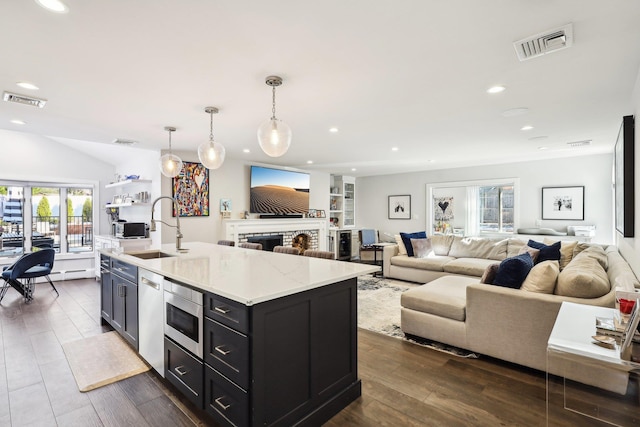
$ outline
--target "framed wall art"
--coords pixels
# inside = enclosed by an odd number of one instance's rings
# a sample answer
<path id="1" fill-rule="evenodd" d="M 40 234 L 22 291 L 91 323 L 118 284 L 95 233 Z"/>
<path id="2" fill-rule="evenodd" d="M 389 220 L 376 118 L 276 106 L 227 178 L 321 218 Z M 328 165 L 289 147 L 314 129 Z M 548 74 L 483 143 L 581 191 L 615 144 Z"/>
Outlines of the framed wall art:
<path id="1" fill-rule="evenodd" d="M 209 216 L 209 170 L 200 163 L 190 162 L 184 161 L 182 170 L 179 175 L 173 178 L 172 194 L 178 205 L 180 217 L 203 216 Z M 177 214 L 174 206 L 173 213 L 174 218 Z"/>
<path id="2" fill-rule="evenodd" d="M 411 219 L 411 195 L 393 195 L 388 197 L 388 219 Z"/>
<path id="3" fill-rule="evenodd" d="M 584 220 L 584 186 L 574 186 L 570 187 L 542 187 L 542 220 Z"/>

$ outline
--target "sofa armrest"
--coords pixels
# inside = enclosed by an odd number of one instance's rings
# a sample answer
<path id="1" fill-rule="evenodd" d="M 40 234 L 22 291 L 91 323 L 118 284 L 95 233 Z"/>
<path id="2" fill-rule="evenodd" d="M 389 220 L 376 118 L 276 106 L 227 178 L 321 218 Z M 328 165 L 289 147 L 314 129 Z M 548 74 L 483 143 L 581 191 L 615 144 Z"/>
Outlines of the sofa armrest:
<path id="1" fill-rule="evenodd" d="M 393 244 L 391 245 L 385 245 L 383 248 L 382 259 L 383 257 L 383 272 L 389 272 L 391 263 L 390 264 L 391 257 L 398 255 L 399 249 L 397 244 Z"/>

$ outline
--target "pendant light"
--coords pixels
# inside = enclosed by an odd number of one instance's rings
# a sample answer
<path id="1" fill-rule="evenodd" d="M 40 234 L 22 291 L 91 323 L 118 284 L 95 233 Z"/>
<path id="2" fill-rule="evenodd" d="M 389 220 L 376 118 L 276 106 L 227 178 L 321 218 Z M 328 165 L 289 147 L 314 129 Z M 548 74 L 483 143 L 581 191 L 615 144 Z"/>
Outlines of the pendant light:
<path id="1" fill-rule="evenodd" d="M 267 76 L 265 83 L 272 87 L 272 117 L 260 125 L 257 134 L 260 147 L 266 154 L 272 157 L 279 157 L 285 154 L 289 148 L 291 141 L 292 133 L 290 127 L 285 123 L 277 119 L 275 113 L 276 109 L 275 92 L 275 87 L 282 85 L 282 78 L 275 76 Z"/>
<path id="2" fill-rule="evenodd" d="M 225 157 L 225 149 L 222 144 L 214 142 L 213 129 L 213 114 L 216 114 L 220 111 L 215 107 L 206 107 L 204 111 L 210 114 L 210 130 L 209 141 L 203 143 L 198 146 L 198 156 L 202 164 L 209 169 L 218 169 L 224 161 Z"/>
<path id="3" fill-rule="evenodd" d="M 168 126 L 163 129 L 169 132 L 169 153 L 161 156 L 160 161 L 160 165 L 161 173 L 165 176 L 171 178 L 177 176 L 181 172 L 183 164 L 182 160 L 177 156 L 172 153 L 171 142 L 171 133 L 177 130 L 175 129 L 177 128 Z"/>

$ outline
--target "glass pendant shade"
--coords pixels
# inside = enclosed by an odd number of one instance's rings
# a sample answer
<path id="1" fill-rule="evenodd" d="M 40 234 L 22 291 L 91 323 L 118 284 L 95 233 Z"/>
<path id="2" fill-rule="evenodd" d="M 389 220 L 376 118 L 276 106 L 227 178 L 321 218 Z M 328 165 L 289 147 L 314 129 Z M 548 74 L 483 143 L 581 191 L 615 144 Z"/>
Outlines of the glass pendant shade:
<path id="1" fill-rule="evenodd" d="M 182 160 L 177 156 L 171 153 L 163 155 L 160 159 L 160 168 L 161 172 L 164 176 L 172 178 L 177 176 L 181 172 L 183 165 Z"/>
<path id="2" fill-rule="evenodd" d="M 206 168 L 211 169 L 217 169 L 223 164 L 225 157 L 225 148 L 219 143 L 215 143 L 214 141 L 210 141 L 200 144 L 198 147 L 198 156 L 200 161 Z"/>
<path id="3" fill-rule="evenodd" d="M 285 154 L 291 145 L 292 133 L 290 127 L 285 123 L 275 118 L 271 118 L 260 125 L 257 134 L 260 147 L 269 157 L 279 157 Z"/>
<path id="4" fill-rule="evenodd" d="M 216 114 L 220 111 L 215 107 L 206 107 L 204 111 L 210 115 L 210 130 L 209 141 L 198 146 L 198 156 L 201 163 L 208 169 L 218 169 L 223 164 L 225 157 L 225 149 L 223 145 L 214 141 L 213 130 L 213 114 Z"/>

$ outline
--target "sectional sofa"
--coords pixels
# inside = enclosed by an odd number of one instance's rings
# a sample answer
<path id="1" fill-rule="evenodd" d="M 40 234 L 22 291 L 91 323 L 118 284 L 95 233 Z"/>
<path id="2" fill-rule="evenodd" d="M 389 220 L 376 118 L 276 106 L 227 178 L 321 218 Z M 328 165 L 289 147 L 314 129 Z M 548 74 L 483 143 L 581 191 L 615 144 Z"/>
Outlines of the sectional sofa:
<path id="1" fill-rule="evenodd" d="M 609 307 L 614 307 L 615 290 L 639 288 L 640 284 L 629 266 L 614 246 L 605 246 L 573 242 L 555 243 L 560 249 L 560 259 L 537 264 L 527 275 L 521 289 L 480 283 L 484 274 L 506 259 L 511 259 L 528 250 L 527 241 L 515 238 L 501 239 L 430 236 L 431 252 L 422 258 L 401 253 L 402 243 L 385 247 L 383 254 L 383 272 L 386 277 L 423 283 L 424 285 L 405 292 L 401 300 L 401 327 L 405 334 L 437 341 L 543 371 L 547 369 L 547 342 L 562 301 Z M 581 382 L 625 394 L 629 376 L 623 371 L 614 376 L 609 372 L 595 368 L 587 370 L 579 366 L 565 366 L 555 363 L 564 375 Z"/>

